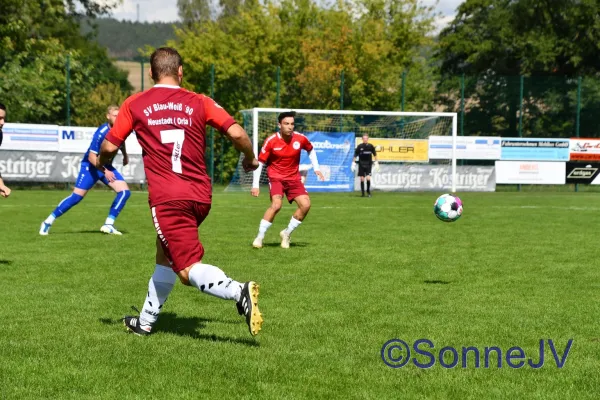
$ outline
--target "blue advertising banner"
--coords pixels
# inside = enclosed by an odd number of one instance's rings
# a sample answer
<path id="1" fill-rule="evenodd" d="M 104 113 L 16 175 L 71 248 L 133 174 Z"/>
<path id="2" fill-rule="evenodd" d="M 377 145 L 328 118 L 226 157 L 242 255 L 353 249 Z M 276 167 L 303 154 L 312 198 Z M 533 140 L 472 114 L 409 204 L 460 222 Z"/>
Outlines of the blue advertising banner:
<path id="1" fill-rule="evenodd" d="M 549 139 L 527 138 L 502 138 L 501 147 L 501 160 L 536 161 L 569 161 L 569 139 Z"/>
<path id="2" fill-rule="evenodd" d="M 300 163 L 300 173 L 305 186 L 309 192 L 348 192 L 354 190 L 354 175 L 351 170 L 351 164 L 353 159 L 355 134 L 352 132 L 306 132 L 305 134 L 311 142 L 317 155 L 321 171 L 325 177 L 325 181 L 320 181 L 312 170 L 312 165 L 306 152 L 302 152 Z"/>

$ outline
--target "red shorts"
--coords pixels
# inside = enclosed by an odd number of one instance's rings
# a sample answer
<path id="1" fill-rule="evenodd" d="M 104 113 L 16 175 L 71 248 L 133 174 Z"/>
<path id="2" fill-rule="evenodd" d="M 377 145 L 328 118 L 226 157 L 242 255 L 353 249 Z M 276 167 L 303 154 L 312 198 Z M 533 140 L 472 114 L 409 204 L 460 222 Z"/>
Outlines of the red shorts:
<path id="1" fill-rule="evenodd" d="M 199 239 L 198 232 L 198 228 L 203 221 L 208 215 L 212 204 L 207 204 L 189 200 L 177 200 L 164 203 L 151 208 L 152 215 L 155 228 L 165 254 L 171 262 L 173 271 L 176 273 L 202 260 L 204 253 L 204 249 Z"/>
<path id="2" fill-rule="evenodd" d="M 292 203 L 295 198 L 302 195 L 309 195 L 305 188 L 299 176 L 297 179 L 283 180 L 269 180 L 270 192 L 270 196 L 279 195 L 283 196 L 285 194 L 289 203 Z"/>

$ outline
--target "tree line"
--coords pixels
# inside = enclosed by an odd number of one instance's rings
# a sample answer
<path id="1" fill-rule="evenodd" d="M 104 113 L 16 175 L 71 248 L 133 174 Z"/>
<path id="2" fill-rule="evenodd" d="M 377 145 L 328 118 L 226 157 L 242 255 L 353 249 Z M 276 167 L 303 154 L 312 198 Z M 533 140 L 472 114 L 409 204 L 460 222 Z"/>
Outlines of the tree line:
<path id="1" fill-rule="evenodd" d="M 120 60 L 129 61 L 146 61 L 146 57 L 141 54 L 139 50 L 148 46 L 155 48 L 159 47 L 168 41 L 176 39 L 175 28 L 181 27 L 181 23 L 146 22 L 120 21 L 113 18 L 102 17 L 104 18 L 87 18 L 83 20 L 80 26 L 81 34 L 88 37 L 93 41 L 107 49 L 109 57 Z"/>
<path id="2" fill-rule="evenodd" d="M 104 49 L 80 33 L 80 20 L 86 16 L 102 15 L 110 10 L 110 5 L 106 2 L 63 0 L 47 0 L 42 2 L 33 0 L 3 0 L 0 15 L 0 99 L 8 108 L 8 121 L 35 123 L 65 123 L 68 94 L 72 105 L 72 124 L 90 124 L 90 114 L 105 111 L 107 102 L 120 102 L 131 89 L 126 73 L 116 68 Z M 66 72 L 67 64 L 70 70 L 70 93 L 67 92 Z M 100 109 L 97 100 L 104 103 Z"/>

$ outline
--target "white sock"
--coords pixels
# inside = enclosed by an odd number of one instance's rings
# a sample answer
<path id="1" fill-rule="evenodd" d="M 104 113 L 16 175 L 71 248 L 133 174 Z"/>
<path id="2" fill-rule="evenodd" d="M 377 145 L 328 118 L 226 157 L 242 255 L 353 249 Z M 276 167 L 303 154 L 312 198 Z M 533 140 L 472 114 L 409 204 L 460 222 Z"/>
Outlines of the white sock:
<path id="1" fill-rule="evenodd" d="M 262 219 L 260 222 L 258 235 L 257 237 L 261 239 L 263 239 L 265 236 L 267 230 L 271 227 L 272 223 L 266 220 Z"/>
<path id="2" fill-rule="evenodd" d="M 55 216 L 52 214 L 50 214 L 46 219 L 44 222 L 47 224 L 51 225 L 54 221 L 55 220 Z"/>
<path id="3" fill-rule="evenodd" d="M 105 221 L 105 225 L 114 225 L 114 221 L 115 221 L 113 218 L 109 217 L 107 217 Z"/>
<path id="4" fill-rule="evenodd" d="M 188 275 L 190 283 L 201 291 L 208 294 L 227 300 L 233 300 L 238 301 L 241 294 L 241 284 L 226 276 L 226 275 L 222 270 L 215 266 L 201 263 L 196 263 L 191 268 Z"/>
<path id="5" fill-rule="evenodd" d="M 148 293 L 140 314 L 140 322 L 143 329 L 150 331 L 152 326 L 156 321 L 162 307 L 172 290 L 176 281 L 177 276 L 170 267 L 157 264 L 154 273 L 149 281 L 148 288 Z"/>
<path id="6" fill-rule="evenodd" d="M 286 229 L 287 233 L 290 234 L 297 228 L 300 226 L 301 222 L 293 217 L 292 217 L 288 226 Z"/>

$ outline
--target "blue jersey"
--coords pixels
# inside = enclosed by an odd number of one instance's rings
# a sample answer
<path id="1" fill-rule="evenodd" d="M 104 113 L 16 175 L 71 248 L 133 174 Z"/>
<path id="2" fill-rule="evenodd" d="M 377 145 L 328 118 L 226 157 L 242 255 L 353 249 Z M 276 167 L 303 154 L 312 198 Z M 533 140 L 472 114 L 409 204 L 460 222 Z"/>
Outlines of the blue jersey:
<path id="1" fill-rule="evenodd" d="M 101 145 L 106 135 L 110 131 L 110 127 L 108 123 L 105 123 L 99 127 L 95 132 L 92 139 L 91 143 L 83 158 L 82 162 L 86 162 L 89 163 L 89 159 L 88 159 L 90 152 L 99 155 Z"/>
<path id="2" fill-rule="evenodd" d="M 92 141 L 82 160 L 80 170 L 75 185 L 75 187 L 80 189 L 89 190 L 100 180 L 108 186 L 109 184 L 103 173 L 98 170 L 95 166 L 90 163 L 88 158 L 90 153 L 99 154 L 101 145 L 106 135 L 110 130 L 109 124 L 105 123 L 98 128 L 94 134 Z M 113 172 L 115 176 L 116 180 L 124 181 L 123 176 L 111 165 L 105 165 L 105 168 Z"/>

